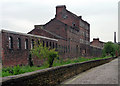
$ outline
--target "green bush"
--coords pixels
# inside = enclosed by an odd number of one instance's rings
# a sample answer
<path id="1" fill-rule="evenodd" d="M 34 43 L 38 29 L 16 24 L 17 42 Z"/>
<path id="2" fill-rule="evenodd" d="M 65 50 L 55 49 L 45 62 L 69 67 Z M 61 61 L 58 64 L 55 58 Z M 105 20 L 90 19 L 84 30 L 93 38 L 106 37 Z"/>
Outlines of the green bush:
<path id="1" fill-rule="evenodd" d="M 48 63 L 44 64 L 40 67 L 32 66 L 33 67 L 27 66 L 19 66 L 19 65 L 12 67 L 2 68 L 2 77 L 13 75 L 22 74 L 23 73 L 30 72 L 42 69 L 48 68 L 48 64 L 46 64 Z M 105 57 L 104 58 L 102 57 L 89 58 L 81 57 L 74 59 L 69 59 L 65 61 L 61 58 L 62 59 L 55 59 L 54 63 L 53 61 L 53 66 L 59 66 L 67 64 L 76 63 L 78 63 L 91 60 L 95 60 L 102 59 L 110 57 L 111 56 L 107 56 Z M 55 54 L 51 54 L 51 56 L 53 55 Z"/>
<path id="2" fill-rule="evenodd" d="M 52 67 L 54 59 L 58 57 L 58 52 L 57 52 L 53 49 L 51 49 L 48 54 L 49 54 L 48 57 L 48 61 L 49 67 Z"/>
<path id="3" fill-rule="evenodd" d="M 2 70 L 2 77 L 9 76 L 13 74 L 9 73 L 9 71 L 4 72 L 6 71 L 3 72 Z"/>
<path id="4" fill-rule="evenodd" d="M 104 46 L 104 49 L 102 51 L 102 56 L 104 57 L 108 55 L 114 56 L 118 56 L 120 48 L 118 44 L 115 44 L 111 42 L 107 42 Z"/>
<path id="5" fill-rule="evenodd" d="M 13 75 L 16 75 L 28 72 L 30 72 L 38 70 L 47 68 L 49 66 L 44 65 L 40 67 L 32 66 L 33 67 L 27 66 L 20 66 L 19 65 L 12 67 L 2 68 L 2 77 Z"/>
<path id="6" fill-rule="evenodd" d="M 20 66 L 18 65 L 16 66 L 14 66 L 13 71 L 13 75 L 21 74 L 24 73 L 24 72 Z"/>
<path id="7" fill-rule="evenodd" d="M 52 67 L 54 59 L 58 57 L 58 52 L 54 50 L 56 49 L 50 49 L 50 47 L 46 47 L 46 44 L 43 48 L 43 43 L 40 42 L 40 41 L 39 39 L 39 44 L 38 45 L 35 41 L 35 46 L 34 47 L 31 51 L 32 56 L 34 57 L 38 57 L 40 59 L 45 59 L 46 61 L 46 58 L 50 68 L 51 67 Z M 45 64 L 46 64 L 46 63 L 45 62 Z"/>

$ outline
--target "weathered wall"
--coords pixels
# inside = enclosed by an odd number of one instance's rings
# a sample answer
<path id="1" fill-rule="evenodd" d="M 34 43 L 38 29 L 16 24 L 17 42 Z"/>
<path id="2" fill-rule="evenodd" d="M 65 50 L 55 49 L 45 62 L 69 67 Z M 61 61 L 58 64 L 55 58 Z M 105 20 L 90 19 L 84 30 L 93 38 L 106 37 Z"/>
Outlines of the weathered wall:
<path id="1" fill-rule="evenodd" d="M 89 52 L 91 57 L 101 57 L 102 55 L 102 49 L 91 46 L 89 47 L 90 51 Z"/>
<path id="2" fill-rule="evenodd" d="M 101 50 L 93 47 L 92 49 L 90 46 L 90 24 L 83 20 L 82 20 L 81 16 L 78 16 L 74 14 L 66 9 L 66 6 L 62 5 L 63 6 L 57 6 L 56 9 L 56 14 L 55 18 L 50 20 L 49 22 L 44 25 L 35 25 L 35 29 L 34 29 L 27 34 L 33 34 L 39 36 L 43 36 L 57 39 L 59 41 L 54 43 L 53 41 L 49 40 L 44 40 L 44 37 L 41 41 L 48 42 L 48 45 L 52 44 L 51 45 L 53 48 L 53 45 L 57 43 L 58 51 L 61 58 L 66 58 L 83 57 L 100 56 L 101 56 Z M 2 54 L 3 56 L 2 61 L 3 59 L 3 65 L 8 66 L 13 66 L 18 64 L 21 65 L 27 65 L 28 63 L 28 59 L 29 53 L 31 46 L 31 41 L 32 39 L 36 40 L 37 38 L 33 39 L 35 38 L 30 36 L 25 36 L 18 33 L 13 34 L 7 33 L 3 33 L 2 42 L 3 46 L 3 50 Z M 13 49 L 10 49 L 8 48 L 9 44 L 8 38 L 9 36 L 13 37 Z M 18 42 L 17 38 L 20 38 L 21 40 L 21 49 L 18 49 L 17 46 L 17 42 Z M 34 58 L 33 61 L 35 65 L 40 63 L 43 61 L 40 61 L 36 58 Z M 25 44 L 25 39 L 28 39 L 28 49 L 24 49 L 25 47 L 24 42 Z"/>
<path id="3" fill-rule="evenodd" d="M 40 28 L 43 26 L 39 27 L 41 26 L 37 27 L 31 31 L 27 33 L 30 34 L 31 34 L 43 36 L 53 38 L 55 37 L 51 34 L 50 34 L 42 29 Z"/>
<path id="4" fill-rule="evenodd" d="M 29 56 L 30 52 L 29 52 L 31 49 L 31 40 L 33 40 L 37 42 L 38 41 L 38 37 L 34 37 L 27 34 L 28 35 L 26 35 L 19 33 L 10 33 L 9 31 L 7 32 L 2 32 L 2 46 L 1 50 L 3 47 L 2 54 L 2 63 L 4 67 L 10 66 L 14 66 L 19 64 L 20 65 L 28 65 L 29 60 Z M 49 40 L 44 38 L 40 38 L 43 43 L 44 40 L 44 43 L 48 43 L 48 46 L 51 46 L 51 48 L 56 48 L 57 46 L 58 50 L 59 53 L 60 57 L 60 58 L 64 58 L 64 59 L 68 58 L 83 57 L 81 56 L 85 57 L 89 57 L 94 56 L 92 57 L 97 57 L 101 56 L 102 50 L 97 48 L 91 47 L 89 45 L 81 44 L 77 41 L 73 40 L 73 39 L 69 41 L 69 38 L 68 40 L 58 39 L 58 41 Z M 34 64 L 35 65 L 39 66 L 40 65 L 44 62 L 43 61 L 38 59 L 39 58 L 33 58 L 32 60 Z M 9 37 L 12 37 L 13 41 L 13 47 L 11 50 L 9 47 Z M 22 48 L 18 49 L 18 39 L 16 38 L 20 38 L 21 40 L 21 47 Z M 28 49 L 25 49 L 25 39 L 28 39 Z M 54 43 L 54 47 L 53 45 Z"/>
<path id="5" fill-rule="evenodd" d="M 28 65 L 29 61 L 29 56 L 31 48 L 31 41 L 33 40 L 37 42 L 37 44 L 39 39 L 40 39 L 42 43 L 44 40 L 44 44 L 48 42 L 48 46 L 50 46 L 50 41 L 51 43 L 51 48 L 53 48 L 53 44 L 54 42 L 54 47 L 56 47 L 56 45 L 57 41 L 51 40 L 50 40 L 43 38 L 32 36 L 26 34 L 26 35 L 18 33 L 12 32 L 3 31 L 2 34 L 2 45 L 3 49 L 2 56 L 2 63 L 4 67 L 10 66 L 14 66 L 19 64 L 20 65 Z M 42 61 L 37 58 L 32 58 L 33 63 L 38 66 L 41 65 Z M 12 37 L 13 41 L 13 48 L 10 49 L 9 46 L 9 37 Z M 25 39 L 28 39 L 28 49 L 25 49 Z M 16 38 L 20 38 L 21 40 L 21 44 L 20 42 L 21 48 L 18 48 L 18 39 Z"/>
<path id="6" fill-rule="evenodd" d="M 76 26 L 79 27 L 79 18 L 74 14 L 67 10 L 65 5 L 61 6 L 57 6 L 56 9 L 56 16 L 55 17 L 59 20 L 65 23 L 65 24 L 69 24 L 67 25 L 71 26 L 73 25 L 74 22 Z"/>
<path id="7" fill-rule="evenodd" d="M 32 72 L 18 75 L 14 76 L 3 77 L 3 81 L 2 82 L 3 86 L 15 86 L 19 85 L 23 86 L 22 85 L 26 86 L 30 85 L 28 86 L 34 86 L 32 85 L 37 86 L 52 85 L 58 84 L 66 79 L 67 79 L 73 76 L 89 69 L 96 66 L 109 62 L 114 59 L 116 58 L 106 58 L 108 59 L 98 60 L 97 60 L 85 62 L 73 64 L 70 64 L 62 66 L 50 68 L 45 69 Z"/>
<path id="8" fill-rule="evenodd" d="M 86 56 L 90 56 L 89 50 L 90 52 L 89 46 L 90 42 L 89 44 L 89 38 L 84 36 L 86 35 L 82 33 L 81 30 L 77 31 L 73 28 L 70 27 L 72 26 L 66 25 L 63 23 L 55 19 L 52 20 L 43 26 L 39 25 L 36 25 L 34 30 L 33 30 L 29 33 L 39 35 L 45 34 L 43 35 L 49 37 L 49 35 L 43 31 L 46 30 L 50 32 L 54 35 L 55 33 L 58 36 L 62 37 L 65 39 L 59 38 L 58 38 L 55 36 L 54 38 L 58 39 L 58 51 L 61 53 L 59 53 L 61 58 L 76 57 Z M 83 40 L 81 43 L 80 39 L 84 39 L 84 43 Z M 42 29 L 43 28 L 45 29 Z"/>

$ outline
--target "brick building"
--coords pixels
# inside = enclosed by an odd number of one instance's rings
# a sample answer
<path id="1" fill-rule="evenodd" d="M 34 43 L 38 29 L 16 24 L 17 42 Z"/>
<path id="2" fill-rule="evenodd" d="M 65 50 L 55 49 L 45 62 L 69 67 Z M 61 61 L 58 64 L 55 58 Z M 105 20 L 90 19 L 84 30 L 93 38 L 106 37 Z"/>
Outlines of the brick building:
<path id="1" fill-rule="evenodd" d="M 57 6 L 56 9 L 56 13 L 55 18 L 51 19 L 49 22 L 44 25 L 35 25 L 35 28 L 27 34 L 31 33 L 29 34 L 41 35 L 49 37 L 51 37 L 59 39 L 58 41 L 58 45 L 59 49 L 61 49 L 64 51 L 58 50 L 61 52 L 59 52 L 62 56 L 63 57 L 71 57 L 86 56 L 87 54 L 89 55 L 90 39 L 90 24 L 83 20 L 81 16 L 78 16 L 67 10 L 65 5 L 60 5 L 62 6 Z M 55 36 L 51 36 L 45 33 L 48 32 L 52 35 L 53 35 Z"/>
<path id="2" fill-rule="evenodd" d="M 30 49 L 34 46 L 33 42 L 35 41 L 38 41 L 38 39 L 41 39 L 42 42 L 48 46 L 52 47 L 50 48 L 55 48 L 58 50 L 60 57 L 61 58 L 66 59 L 64 58 L 82 57 L 100 56 L 101 54 L 101 49 L 97 47 L 90 46 L 90 24 L 87 22 L 83 20 L 81 16 L 78 16 L 67 10 L 65 5 L 61 5 L 56 7 L 56 13 L 55 18 L 51 19 L 49 22 L 44 25 L 35 25 L 33 30 L 27 33 L 28 34 L 14 32 L 10 31 L 2 30 L 0 33 L 1 41 L 0 39 L 0 44 L 2 60 L 2 65 L 5 66 L 13 66 L 18 64 L 21 65 L 28 65 L 29 63 L 28 64 L 30 57 L 29 59 Z M 40 65 L 41 62 L 41 65 L 43 61 L 38 59 L 36 56 L 32 61 L 33 61 L 34 65 Z"/>
<path id="3" fill-rule="evenodd" d="M 96 47 L 102 49 L 104 48 L 104 45 L 105 43 L 101 41 L 99 41 L 99 38 L 94 38 L 92 42 L 91 43 L 90 42 L 91 46 Z"/>
<path id="4" fill-rule="evenodd" d="M 30 57 L 29 59 L 30 51 L 33 47 L 34 45 L 34 41 L 38 42 L 40 38 L 41 43 L 42 42 L 43 42 L 43 46 L 46 42 L 46 46 L 50 46 L 52 48 L 57 48 L 57 41 L 59 40 L 55 39 L 42 36 L 35 35 L 29 34 L 20 33 L 11 31 L 3 30 L 1 30 L 2 42 L 0 42 L 2 45 L 1 51 L 3 52 L 1 52 L 2 56 L 2 65 L 5 66 L 10 66 L 19 65 L 17 64 L 22 65 L 27 65 L 29 64 L 29 60 L 31 59 Z M 34 58 L 32 58 L 33 64 L 39 66 L 41 64 L 42 64 L 43 61 L 42 60 L 38 60 L 40 59 L 36 57 Z"/>

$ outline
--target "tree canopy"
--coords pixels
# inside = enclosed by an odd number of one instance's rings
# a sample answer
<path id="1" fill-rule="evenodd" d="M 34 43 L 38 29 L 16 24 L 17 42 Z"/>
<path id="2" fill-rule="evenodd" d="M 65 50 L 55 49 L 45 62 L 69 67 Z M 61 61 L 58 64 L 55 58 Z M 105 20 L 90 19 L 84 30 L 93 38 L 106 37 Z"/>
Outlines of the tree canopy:
<path id="1" fill-rule="evenodd" d="M 114 56 L 119 54 L 120 53 L 119 49 L 120 51 L 120 46 L 117 44 L 115 44 L 111 42 L 107 42 L 104 46 L 103 53 L 103 55 L 109 55 Z"/>

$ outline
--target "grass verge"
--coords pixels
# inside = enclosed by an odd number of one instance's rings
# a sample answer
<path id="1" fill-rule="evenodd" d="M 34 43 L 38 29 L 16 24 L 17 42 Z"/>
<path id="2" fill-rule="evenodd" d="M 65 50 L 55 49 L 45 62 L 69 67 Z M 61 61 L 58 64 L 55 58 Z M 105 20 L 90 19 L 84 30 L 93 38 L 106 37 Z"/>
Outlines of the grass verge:
<path id="1" fill-rule="evenodd" d="M 13 75 L 24 74 L 22 73 L 30 72 L 42 69 L 48 68 L 48 64 L 45 64 L 40 67 L 32 66 L 33 67 L 27 66 L 19 66 L 19 65 L 12 67 L 2 68 L 2 77 Z M 73 59 L 68 59 L 65 61 L 62 59 L 58 60 L 58 59 L 54 61 L 53 66 L 53 67 L 58 66 L 64 65 L 67 64 L 78 63 L 86 61 L 94 60 L 103 59 L 110 57 L 111 56 L 106 56 L 108 57 L 101 57 L 87 58 L 81 57 Z"/>

